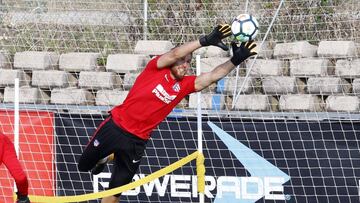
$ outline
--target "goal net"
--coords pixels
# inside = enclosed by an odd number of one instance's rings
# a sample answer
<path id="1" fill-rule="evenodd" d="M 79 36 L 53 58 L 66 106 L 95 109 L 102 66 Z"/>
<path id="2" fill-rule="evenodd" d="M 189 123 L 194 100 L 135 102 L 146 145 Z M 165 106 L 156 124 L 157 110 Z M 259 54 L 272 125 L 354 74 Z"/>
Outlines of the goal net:
<path id="1" fill-rule="evenodd" d="M 29 179 L 29 193 L 32 197 L 60 197 L 64 202 L 77 195 L 73 202 L 100 202 L 98 196 L 88 199 L 79 196 L 105 191 L 109 185 L 112 163 L 108 164 L 103 173 L 94 176 L 87 172 L 79 172 L 77 166 L 80 155 L 99 124 L 108 116 L 108 111 L 124 100 L 135 79 L 153 55 L 163 53 L 174 46 L 196 39 L 210 32 L 217 23 L 231 23 L 232 18 L 241 13 L 249 13 L 256 17 L 260 25 L 260 31 L 257 37 L 258 55 L 244 62 L 226 77 L 201 92 L 203 153 L 205 157 L 205 202 L 359 202 L 360 173 L 359 134 L 360 80 L 359 37 L 360 23 L 359 16 L 360 4 L 357 0 L 341 1 L 288 0 L 271 2 L 263 0 L 235 1 L 167 1 L 79 0 L 1 0 L 0 5 L 0 39 L 2 50 L 0 54 L 0 130 L 14 142 L 19 151 L 19 159 Z M 197 127 L 197 98 L 195 93 L 184 99 L 154 131 L 133 181 L 137 181 L 190 155 L 198 150 Z M 177 166 L 179 168 L 122 193 L 121 202 L 199 202 L 196 160 Z M 206 72 L 231 58 L 231 51 L 227 52 L 208 46 L 195 52 L 201 56 L 201 71 Z M 14 182 L 5 166 L 0 165 L 0 202 L 13 202 Z M 14 103 L 16 99 L 15 78 L 19 78 L 19 134 L 16 133 Z M 192 64 L 195 72 L 195 57 Z"/>

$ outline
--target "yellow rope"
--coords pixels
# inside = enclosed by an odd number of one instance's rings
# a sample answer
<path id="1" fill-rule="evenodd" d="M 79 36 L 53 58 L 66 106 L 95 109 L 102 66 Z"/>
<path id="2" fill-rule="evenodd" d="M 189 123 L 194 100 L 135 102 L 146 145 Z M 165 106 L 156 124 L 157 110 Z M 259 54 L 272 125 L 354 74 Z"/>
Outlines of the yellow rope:
<path id="1" fill-rule="evenodd" d="M 121 193 L 125 191 L 130 190 L 152 181 L 160 177 L 172 172 L 193 160 L 197 158 L 200 152 L 194 152 L 186 157 L 168 166 L 149 175 L 141 179 L 120 187 L 100 192 L 88 194 L 72 196 L 51 197 L 49 196 L 35 196 L 29 195 L 31 202 L 48 203 L 57 203 L 76 202 L 80 202 L 95 199 L 111 196 Z"/>
<path id="2" fill-rule="evenodd" d="M 204 193 L 205 187 L 205 168 L 204 161 L 205 159 L 203 153 L 200 153 L 199 151 L 199 153 L 196 160 L 197 177 L 198 179 L 197 183 L 198 185 L 198 192 L 200 193 Z"/>

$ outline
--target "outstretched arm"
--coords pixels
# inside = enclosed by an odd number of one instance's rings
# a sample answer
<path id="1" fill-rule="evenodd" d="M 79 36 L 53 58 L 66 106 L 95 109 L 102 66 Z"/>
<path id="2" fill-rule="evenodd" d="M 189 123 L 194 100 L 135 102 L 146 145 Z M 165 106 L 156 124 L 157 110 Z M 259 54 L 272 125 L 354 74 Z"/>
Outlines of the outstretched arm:
<path id="1" fill-rule="evenodd" d="M 257 46 L 256 45 L 253 41 L 248 41 L 250 42 L 242 43 L 239 48 L 235 42 L 232 43 L 233 55 L 233 57 L 228 61 L 218 66 L 210 72 L 202 74 L 195 79 L 195 89 L 196 91 L 200 91 L 208 86 L 224 77 L 229 73 L 237 66 L 242 62 L 251 56 L 257 54 L 253 49 Z"/>
<path id="2" fill-rule="evenodd" d="M 180 46 L 175 48 L 164 54 L 158 59 L 157 63 L 157 67 L 160 68 L 168 67 L 168 66 L 173 64 L 178 60 L 190 54 L 195 50 L 201 47 L 199 40 L 195 40 L 197 41 L 188 42 Z"/>
<path id="3" fill-rule="evenodd" d="M 210 72 L 204 73 L 198 76 L 195 80 L 195 89 L 196 91 L 200 91 L 205 88 L 209 86 L 213 83 L 219 80 L 224 77 L 236 67 L 234 65 L 230 60 L 218 66 Z"/>
<path id="4" fill-rule="evenodd" d="M 212 45 L 217 46 L 221 48 L 226 51 L 227 50 L 228 50 L 227 46 L 221 40 L 231 35 L 231 28 L 229 24 L 222 24 L 224 25 L 219 25 L 216 27 L 214 29 L 210 34 L 203 36 L 198 40 L 192 41 L 193 42 L 188 42 L 180 46 L 175 48 L 164 54 L 158 59 L 157 64 L 158 68 L 163 68 L 169 66 L 173 64 L 178 60 L 181 59 L 190 54 L 197 49 L 203 46 L 208 46 Z"/>

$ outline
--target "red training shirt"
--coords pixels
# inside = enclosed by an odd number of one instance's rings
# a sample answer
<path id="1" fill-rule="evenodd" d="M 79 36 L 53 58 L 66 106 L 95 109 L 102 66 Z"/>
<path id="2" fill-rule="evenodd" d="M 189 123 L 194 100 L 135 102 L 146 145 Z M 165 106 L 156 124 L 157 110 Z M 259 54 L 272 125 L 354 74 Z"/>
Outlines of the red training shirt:
<path id="1" fill-rule="evenodd" d="M 10 139 L 0 132 L 0 166 L 3 162 L 9 171 L 12 176 L 15 180 L 16 185 L 18 190 L 18 193 L 22 195 L 28 195 L 28 181 L 26 176 L 16 155 L 15 149 L 13 143 L 9 140 Z"/>
<path id="2" fill-rule="evenodd" d="M 145 140 L 148 140 L 152 131 L 159 123 L 163 121 L 176 105 L 187 95 L 195 91 L 195 80 L 196 76 L 186 76 L 181 80 L 172 79 L 170 75 L 170 67 L 165 67 L 158 70 L 157 63 L 160 56 L 157 56 L 149 62 L 142 73 L 137 78 L 133 86 L 122 104 L 113 108 L 111 111 L 112 118 L 115 123 L 125 130 Z"/>

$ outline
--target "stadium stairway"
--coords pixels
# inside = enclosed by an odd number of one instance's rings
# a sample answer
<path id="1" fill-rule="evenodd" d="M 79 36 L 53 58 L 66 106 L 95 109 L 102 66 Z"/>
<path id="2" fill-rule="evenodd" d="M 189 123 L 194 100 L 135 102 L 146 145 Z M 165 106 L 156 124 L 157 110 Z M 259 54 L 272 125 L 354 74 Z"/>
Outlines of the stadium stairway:
<path id="1" fill-rule="evenodd" d="M 351 41 L 322 41 L 317 45 L 313 45 L 306 41 L 282 43 L 265 42 L 256 59 L 250 59 L 223 79 L 202 91 L 203 109 L 230 110 L 275 111 L 298 111 L 321 112 L 334 111 L 359 112 L 360 72 L 360 63 L 359 54 L 355 43 Z M 14 78 L 20 78 L 20 103 L 37 104 L 62 104 L 110 106 L 117 105 L 123 101 L 139 73 L 153 56 L 163 53 L 171 49 L 174 45 L 169 41 L 150 41 L 138 41 L 135 47 L 134 54 L 111 54 L 106 57 L 106 64 L 99 65 L 100 53 L 64 53 L 29 51 L 15 53 L 11 62 L 11 57 L 4 52 L 0 54 L 0 94 L 0 102 L 9 103 L 14 102 Z M 201 66 L 202 72 L 210 71 L 215 67 L 231 58 L 231 52 L 225 52 L 216 47 L 203 47 L 194 53 L 201 55 Z M 192 94 L 177 106 L 191 109 L 196 108 L 196 95 Z"/>

